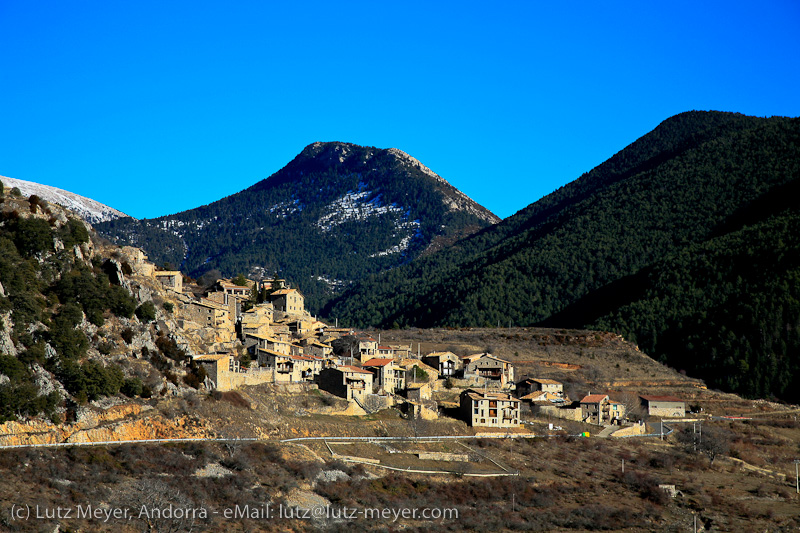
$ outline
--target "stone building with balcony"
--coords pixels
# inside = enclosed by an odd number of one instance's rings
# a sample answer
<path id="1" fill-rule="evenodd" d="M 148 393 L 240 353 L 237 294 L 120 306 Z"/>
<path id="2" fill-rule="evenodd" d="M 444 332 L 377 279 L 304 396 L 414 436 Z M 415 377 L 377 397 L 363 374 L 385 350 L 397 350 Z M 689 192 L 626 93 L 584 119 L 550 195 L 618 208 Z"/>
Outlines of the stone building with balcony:
<path id="1" fill-rule="evenodd" d="M 463 419 L 470 425 L 474 427 L 487 427 L 512 428 L 520 426 L 520 400 L 506 393 L 482 391 L 473 389 L 467 389 L 460 394 L 460 411 Z"/>
<path id="2" fill-rule="evenodd" d="M 508 361 L 504 360 L 487 353 L 476 356 L 468 356 L 465 360 L 464 372 L 463 375 L 464 379 L 477 379 L 489 386 L 501 388 L 507 388 L 514 384 L 514 366 Z"/>
<path id="3" fill-rule="evenodd" d="M 367 394 L 372 394 L 374 373 L 355 366 L 344 365 L 334 368 L 324 368 L 316 379 L 320 389 L 349 400 L 355 399 L 362 402 Z"/>

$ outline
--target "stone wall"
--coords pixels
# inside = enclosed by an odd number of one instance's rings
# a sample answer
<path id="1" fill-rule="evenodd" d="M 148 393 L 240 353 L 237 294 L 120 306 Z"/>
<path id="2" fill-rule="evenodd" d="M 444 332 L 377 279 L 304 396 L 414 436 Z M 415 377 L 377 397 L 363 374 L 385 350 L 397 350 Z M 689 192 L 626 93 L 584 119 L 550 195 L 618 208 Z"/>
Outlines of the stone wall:
<path id="1" fill-rule="evenodd" d="M 568 408 L 560 408 L 550 405 L 545 405 L 538 407 L 538 414 L 550 416 L 557 418 L 575 421 L 582 421 L 582 410 L 579 408 L 574 409 Z"/>

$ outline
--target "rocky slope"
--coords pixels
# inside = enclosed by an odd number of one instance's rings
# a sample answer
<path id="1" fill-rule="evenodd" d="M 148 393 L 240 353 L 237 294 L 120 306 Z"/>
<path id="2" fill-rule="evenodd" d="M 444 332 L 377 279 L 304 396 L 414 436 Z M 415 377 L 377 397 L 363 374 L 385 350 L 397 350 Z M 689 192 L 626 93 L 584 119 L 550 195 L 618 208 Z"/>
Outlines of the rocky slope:
<path id="1" fill-rule="evenodd" d="M 125 213 L 89 198 L 84 197 L 71 192 L 54 187 L 33 182 L 0 176 L 1 180 L 7 190 L 17 187 L 25 198 L 35 194 L 48 202 L 55 203 L 71 210 L 85 220 L 93 224 L 122 217 L 129 217 Z"/>

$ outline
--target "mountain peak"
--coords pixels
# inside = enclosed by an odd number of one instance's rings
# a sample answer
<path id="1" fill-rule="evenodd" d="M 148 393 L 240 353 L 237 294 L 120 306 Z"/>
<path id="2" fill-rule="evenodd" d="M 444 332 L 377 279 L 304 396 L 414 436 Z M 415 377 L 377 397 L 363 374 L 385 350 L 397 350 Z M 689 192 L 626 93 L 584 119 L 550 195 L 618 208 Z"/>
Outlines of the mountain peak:
<path id="1" fill-rule="evenodd" d="M 462 211 L 475 216 L 482 221 L 489 224 L 495 224 L 501 219 L 463 193 L 416 158 L 397 148 L 382 149 L 337 141 L 331 142 L 316 142 L 306 146 L 298 156 L 287 168 L 291 167 L 293 175 L 303 174 L 310 170 L 317 171 L 324 167 L 330 168 L 343 166 L 351 171 L 366 175 L 382 164 L 394 166 L 396 177 L 402 174 L 423 176 L 432 180 L 434 187 L 442 194 L 442 202 L 450 212 Z M 275 175 L 272 179 L 282 179 Z"/>
<path id="2" fill-rule="evenodd" d="M 282 169 L 245 190 L 198 209 L 145 221 L 116 221 L 100 225 L 97 230 L 120 244 L 134 244 L 143 248 L 156 263 L 170 262 L 195 277 L 215 268 L 230 276 L 241 272 L 254 276 L 273 274 L 277 271 L 303 288 L 310 308 L 319 309 L 324 301 L 351 284 L 373 274 L 402 265 L 499 221 L 498 217 L 469 198 L 416 159 L 398 149 L 383 149 L 342 142 L 315 142 L 307 146 Z"/>

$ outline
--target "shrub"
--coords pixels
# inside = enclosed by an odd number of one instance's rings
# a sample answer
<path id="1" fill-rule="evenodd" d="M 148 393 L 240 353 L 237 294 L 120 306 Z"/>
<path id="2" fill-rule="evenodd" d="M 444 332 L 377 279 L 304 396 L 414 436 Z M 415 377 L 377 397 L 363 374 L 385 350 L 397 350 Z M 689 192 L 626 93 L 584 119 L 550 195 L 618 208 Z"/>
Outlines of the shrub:
<path id="1" fill-rule="evenodd" d="M 22 195 L 21 190 L 17 187 L 13 187 L 10 192 L 11 195 L 15 197 L 22 197 Z"/>
<path id="2" fill-rule="evenodd" d="M 94 361 L 88 361 L 81 365 L 71 361 L 64 361 L 57 373 L 58 377 L 68 392 L 74 396 L 79 403 L 85 403 L 85 401 L 91 401 L 103 396 L 113 395 L 119 392 L 124 380 L 122 372 L 117 366 L 110 366 L 106 367 Z"/>
<path id="3" fill-rule="evenodd" d="M 198 390 L 204 382 L 207 375 L 205 369 L 202 365 L 198 365 L 193 359 L 190 364 L 190 369 L 183 379 L 184 383 Z"/>
<path id="4" fill-rule="evenodd" d="M 133 340 L 134 335 L 134 331 L 129 327 L 126 328 L 121 331 L 121 337 L 126 344 L 130 344 Z"/>
<path id="5" fill-rule="evenodd" d="M 37 195 L 33 194 L 29 197 L 29 206 L 31 213 L 36 213 L 39 206 L 43 207 L 41 198 Z"/>
<path id="6" fill-rule="evenodd" d="M 53 250 L 53 236 L 49 224 L 44 220 L 33 218 L 18 218 L 11 226 L 14 242 L 20 254 L 26 257 L 31 257 L 41 253 L 49 252 Z"/>
<path id="7" fill-rule="evenodd" d="M 127 318 L 131 318 L 133 316 L 136 309 L 136 302 L 124 288 L 120 286 L 114 285 L 108 289 L 107 300 L 109 308 L 116 316 Z"/>
<path id="8" fill-rule="evenodd" d="M 135 313 L 139 320 L 143 322 L 150 322 L 156 319 L 156 312 L 155 307 L 152 301 L 147 301 L 142 304 L 136 309 Z"/>
<path id="9" fill-rule="evenodd" d="M 91 323 L 99 327 L 103 326 L 105 321 L 103 313 L 100 309 L 92 309 L 87 312 L 87 320 Z"/>
<path id="10" fill-rule="evenodd" d="M 174 310 L 174 304 L 170 302 L 164 302 L 162 306 L 165 311 L 170 314 L 172 314 Z"/>
<path id="11" fill-rule="evenodd" d="M 185 351 L 178 347 L 176 342 L 172 339 L 162 336 L 161 336 L 156 339 L 156 345 L 164 356 L 175 361 L 183 361 L 186 357 Z"/>
<path id="12" fill-rule="evenodd" d="M 89 233 L 85 226 L 81 221 L 74 219 L 70 219 L 59 231 L 59 235 L 66 249 L 84 243 L 89 242 Z"/>
<path id="13" fill-rule="evenodd" d="M 97 348 L 100 353 L 104 355 L 109 355 L 113 350 L 115 346 L 114 342 L 104 341 L 98 344 Z"/>
<path id="14" fill-rule="evenodd" d="M 121 393 L 129 397 L 142 396 L 144 389 L 144 385 L 140 378 L 135 377 L 133 378 L 126 378 L 123 383 L 120 389 Z"/>

